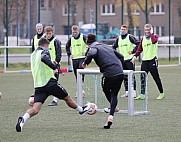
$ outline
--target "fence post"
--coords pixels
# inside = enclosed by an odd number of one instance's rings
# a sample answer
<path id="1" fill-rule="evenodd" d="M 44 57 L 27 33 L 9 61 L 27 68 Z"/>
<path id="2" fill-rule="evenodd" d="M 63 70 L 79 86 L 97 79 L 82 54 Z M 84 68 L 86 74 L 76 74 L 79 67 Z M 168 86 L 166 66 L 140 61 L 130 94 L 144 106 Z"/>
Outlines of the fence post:
<path id="1" fill-rule="evenodd" d="M 180 51 L 181 53 L 180 47 L 179 45 L 179 64 L 181 64 L 181 54 Z"/>
<path id="2" fill-rule="evenodd" d="M 77 102 L 79 106 L 83 106 L 83 103 L 82 100 L 83 102 L 82 97 L 82 75 L 79 71 L 82 69 L 78 69 L 77 72 Z"/>
<path id="3" fill-rule="evenodd" d="M 4 46 L 4 73 L 6 70 L 6 46 Z"/>
<path id="4" fill-rule="evenodd" d="M 128 115 L 130 116 L 134 116 L 134 98 L 132 93 L 130 92 L 132 92 L 131 89 L 132 83 L 133 71 L 130 71 L 128 74 Z"/>

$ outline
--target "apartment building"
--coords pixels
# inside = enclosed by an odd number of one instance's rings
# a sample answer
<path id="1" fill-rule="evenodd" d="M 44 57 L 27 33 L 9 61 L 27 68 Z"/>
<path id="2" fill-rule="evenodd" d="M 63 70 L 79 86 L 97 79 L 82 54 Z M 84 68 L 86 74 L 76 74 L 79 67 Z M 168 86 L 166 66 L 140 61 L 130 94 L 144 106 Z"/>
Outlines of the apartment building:
<path id="1" fill-rule="evenodd" d="M 53 25 L 55 29 L 55 34 L 60 35 L 68 33 L 68 0 L 41 0 L 40 10 L 41 22 L 46 25 Z M 121 4 L 119 4 L 117 0 L 97 0 L 97 19 L 98 23 L 105 23 L 107 31 L 111 31 L 115 28 L 120 28 L 121 23 L 128 24 L 128 15 L 126 9 L 126 3 L 124 3 L 124 7 L 123 22 L 122 21 L 122 8 Z M 75 24 L 80 25 L 88 23 L 95 23 L 96 15 L 96 0 L 70 0 L 70 25 Z M 153 25 L 155 34 L 156 32 L 160 36 L 168 36 L 169 32 L 169 5 L 168 0 L 161 0 L 163 1 L 156 4 L 154 4 L 149 15 L 149 22 Z M 38 12 L 37 9 L 37 0 L 32 0 L 31 4 L 28 0 L 27 3 L 25 21 L 24 23 L 18 23 L 23 27 L 21 33 L 21 37 L 32 37 L 35 33 L 34 27 L 38 20 L 37 17 Z M 172 35 L 177 38 L 181 38 L 181 6 L 178 2 L 180 0 L 171 0 L 170 26 L 171 26 L 170 30 Z M 132 13 L 134 20 L 134 30 L 133 34 L 137 36 L 140 29 L 142 36 L 143 34 L 143 29 L 145 22 L 145 15 L 142 11 L 137 8 L 134 9 L 134 5 L 132 9 Z M 16 36 L 15 30 L 17 25 L 15 21 L 9 25 L 10 29 L 9 30 L 9 36 Z M 101 30 L 101 27 L 98 27 L 98 30 Z M 134 2 L 130 4 L 135 5 Z"/>

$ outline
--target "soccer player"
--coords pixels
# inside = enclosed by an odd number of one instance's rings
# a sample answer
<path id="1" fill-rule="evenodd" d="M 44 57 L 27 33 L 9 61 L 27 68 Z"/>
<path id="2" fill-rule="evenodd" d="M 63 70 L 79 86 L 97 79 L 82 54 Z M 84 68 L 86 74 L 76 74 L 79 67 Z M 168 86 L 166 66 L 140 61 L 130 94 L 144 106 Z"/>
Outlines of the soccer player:
<path id="1" fill-rule="evenodd" d="M 132 60 L 133 63 L 135 63 L 136 59 L 136 57 L 140 55 L 141 51 L 144 54 L 142 58 L 141 71 L 145 71 L 146 73 L 150 72 L 159 90 L 160 94 L 157 98 L 157 100 L 160 100 L 164 98 L 165 96 L 165 94 L 164 94 L 161 80 L 159 76 L 158 69 L 158 61 L 157 57 L 158 49 L 158 35 L 153 33 L 152 25 L 151 24 L 147 24 L 144 26 L 144 30 L 145 34 L 143 38 L 141 39 L 140 44 Z M 145 99 L 145 78 L 143 77 L 140 79 L 142 80 L 141 83 L 142 85 L 141 94 L 136 97 L 135 99 Z"/>
<path id="2" fill-rule="evenodd" d="M 77 25 L 73 25 L 72 28 L 72 36 L 71 36 L 66 44 L 66 50 L 68 57 L 69 55 L 72 60 L 74 73 L 74 74 L 77 80 L 77 69 L 83 69 L 82 66 L 82 64 L 85 58 L 86 46 L 86 36 L 79 32 L 79 27 Z M 84 97 L 85 93 L 82 89 L 82 93 Z M 83 82 L 84 80 L 84 75 L 83 77 Z"/>
<path id="3" fill-rule="evenodd" d="M 48 26 L 46 27 L 45 28 L 45 38 L 47 38 L 49 42 L 50 42 L 49 47 L 50 56 L 52 61 L 56 62 L 59 68 L 57 73 L 55 75 L 58 81 L 59 77 L 60 69 L 60 64 L 59 64 L 61 59 L 62 53 L 61 47 L 61 43 L 54 35 L 53 27 L 52 26 Z M 58 98 L 54 97 L 52 101 L 49 105 L 50 106 L 57 106 L 58 102 Z"/>
<path id="4" fill-rule="evenodd" d="M 49 42 L 46 38 L 41 38 L 39 41 L 38 48 L 32 53 L 31 58 L 31 67 L 34 84 L 35 91 L 34 98 L 35 103 L 34 103 L 32 108 L 27 110 L 27 111 L 22 117 L 20 116 L 16 125 L 16 130 L 17 132 L 21 132 L 24 125 L 27 121 L 30 118 L 36 115 L 40 110 L 42 105 L 49 95 L 51 95 L 55 96 L 60 99 L 64 100 L 69 107 L 77 110 L 81 115 L 88 111 L 90 108 L 90 103 L 88 103 L 83 107 L 78 106 L 76 102 L 70 97 L 65 89 L 59 84 L 58 83 L 56 78 L 53 74 L 58 72 L 57 63 L 52 61 L 50 57 L 50 54 L 48 50 Z"/>
<path id="5" fill-rule="evenodd" d="M 44 36 L 44 27 L 42 23 L 37 23 L 36 26 L 36 31 L 37 33 L 34 37 L 32 43 L 32 53 L 38 46 L 38 42 L 40 38 Z"/>
<path id="6" fill-rule="evenodd" d="M 119 53 L 115 50 L 107 45 L 98 43 L 96 40 L 96 35 L 94 34 L 88 34 L 87 39 L 87 44 L 89 47 L 88 51 L 86 53 L 86 57 L 82 65 L 84 69 L 87 66 L 85 65 L 89 65 L 92 59 L 94 59 L 96 64 L 99 66 L 100 70 L 103 74 L 102 83 L 103 92 L 104 92 L 106 97 L 110 104 L 110 111 L 109 116 L 105 125 L 104 126 L 105 129 L 109 129 L 111 127 L 116 106 L 118 101 L 117 96 L 124 78 L 123 67 L 122 69 L 122 64 L 124 61 L 124 57 Z"/>
<path id="7" fill-rule="evenodd" d="M 131 70 L 135 71 L 135 67 L 133 63 L 131 61 L 135 52 L 136 52 L 138 46 L 140 42 L 132 35 L 128 34 L 128 26 L 126 25 L 122 25 L 120 29 L 120 34 L 122 34 L 118 37 L 113 45 L 114 50 L 115 49 L 118 48 L 119 53 L 120 53 L 124 56 L 124 60 L 123 69 L 126 70 Z M 128 97 L 128 77 L 126 74 L 124 80 L 125 91 L 126 93 L 120 97 Z M 134 79 L 134 87 L 133 96 L 136 97 L 136 82 Z M 133 46 L 136 45 L 135 47 Z"/>

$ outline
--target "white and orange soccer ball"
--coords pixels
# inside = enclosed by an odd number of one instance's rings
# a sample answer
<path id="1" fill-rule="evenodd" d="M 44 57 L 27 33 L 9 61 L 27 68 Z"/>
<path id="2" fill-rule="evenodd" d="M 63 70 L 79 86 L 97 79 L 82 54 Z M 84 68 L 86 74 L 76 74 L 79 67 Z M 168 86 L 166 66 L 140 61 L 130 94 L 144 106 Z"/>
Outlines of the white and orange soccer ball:
<path id="1" fill-rule="evenodd" d="M 97 111 L 97 105 L 93 103 L 90 103 L 91 107 L 90 105 L 90 108 L 87 113 L 90 115 L 94 115 Z"/>
<path id="2" fill-rule="evenodd" d="M 32 106 L 33 106 L 34 102 L 34 96 L 31 96 L 28 101 L 29 105 Z"/>

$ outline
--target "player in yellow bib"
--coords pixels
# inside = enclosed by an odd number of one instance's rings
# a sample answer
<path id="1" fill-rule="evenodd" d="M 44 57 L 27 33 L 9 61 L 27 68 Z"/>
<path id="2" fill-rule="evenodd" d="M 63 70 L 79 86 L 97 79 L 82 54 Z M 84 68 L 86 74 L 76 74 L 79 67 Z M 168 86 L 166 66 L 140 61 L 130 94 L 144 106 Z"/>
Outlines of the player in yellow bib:
<path id="1" fill-rule="evenodd" d="M 79 32 L 79 27 L 77 25 L 73 25 L 72 28 L 72 36 L 71 36 L 66 44 L 66 50 L 67 54 L 72 60 L 73 68 L 75 77 L 77 78 L 77 69 L 83 69 L 82 67 L 82 63 L 84 62 L 86 50 L 86 36 Z M 86 92 L 82 91 L 83 96 L 86 94 L 84 93 Z M 83 82 L 84 80 L 84 75 L 83 77 Z"/>
<path id="2" fill-rule="evenodd" d="M 157 34 L 153 34 L 153 29 L 151 24 L 146 24 L 144 27 L 145 36 L 141 39 L 140 44 L 132 60 L 133 63 L 135 63 L 136 59 L 136 57 L 140 55 L 141 51 L 144 54 L 142 58 L 141 70 L 146 72 L 146 73 L 150 72 L 159 90 L 160 94 L 157 98 L 157 100 L 160 100 L 164 98 L 165 96 L 165 94 L 164 94 L 161 80 L 159 76 L 158 69 L 158 55 L 157 57 L 158 49 L 158 36 Z M 141 94 L 137 96 L 138 97 L 134 99 L 145 99 L 145 79 L 143 76 L 141 79 L 142 88 L 141 90 Z"/>
<path id="3" fill-rule="evenodd" d="M 60 63 L 62 55 L 61 44 L 61 43 L 54 35 L 53 27 L 49 26 L 48 26 L 46 27 L 45 28 L 45 38 L 47 38 L 50 43 L 49 46 L 49 50 L 51 59 L 54 63 L 55 61 L 59 67 L 60 68 Z M 49 105 L 50 106 L 57 106 L 58 102 L 58 98 L 54 97 L 52 101 Z M 56 74 L 55 75 L 58 82 L 60 70 L 60 69 L 58 69 L 59 72 Z"/>
<path id="4" fill-rule="evenodd" d="M 38 42 L 40 39 L 40 38 L 44 36 L 44 28 L 42 23 L 37 23 L 36 26 L 36 31 L 37 33 L 34 37 L 32 43 L 32 53 L 38 46 Z"/>
<path id="5" fill-rule="evenodd" d="M 64 88 L 59 84 L 58 84 L 57 80 L 53 74 L 58 72 L 57 64 L 51 60 L 49 50 L 48 51 L 49 41 L 45 38 L 41 38 L 38 43 L 38 47 L 31 55 L 31 68 L 34 84 L 35 92 L 34 97 L 35 103 L 34 103 L 32 108 L 28 109 L 24 115 L 19 117 L 16 126 L 16 130 L 17 132 L 21 132 L 24 125 L 30 118 L 38 114 L 42 106 L 42 105 L 48 97 L 50 95 L 56 96 L 58 98 L 65 101 L 66 103 L 69 107 L 78 111 L 80 115 L 82 115 L 86 113 L 90 108 L 91 103 L 87 103 L 85 106 L 81 107 L 72 99 Z"/>
<path id="6" fill-rule="evenodd" d="M 128 26 L 126 25 L 122 25 L 120 29 L 120 34 L 122 34 L 118 37 L 113 45 L 113 48 L 116 49 L 118 48 L 119 53 L 120 53 L 124 56 L 124 60 L 123 69 L 126 70 L 131 70 L 135 71 L 135 67 L 133 63 L 131 61 L 134 55 L 134 54 L 136 51 L 140 42 L 132 35 L 128 34 Z M 128 77 L 126 74 L 124 80 L 125 91 L 126 93 L 120 97 L 128 97 Z M 136 97 L 136 82 L 134 79 L 134 87 L 133 96 Z M 135 45 L 137 46 L 134 46 Z"/>

